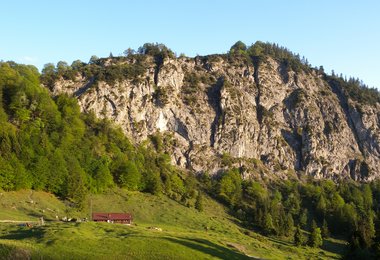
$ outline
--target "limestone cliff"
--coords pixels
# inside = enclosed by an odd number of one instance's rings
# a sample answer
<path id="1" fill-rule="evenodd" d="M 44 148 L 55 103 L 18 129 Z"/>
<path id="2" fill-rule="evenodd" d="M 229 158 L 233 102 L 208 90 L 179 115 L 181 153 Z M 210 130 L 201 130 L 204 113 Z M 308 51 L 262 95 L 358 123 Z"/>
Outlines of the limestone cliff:
<path id="1" fill-rule="evenodd" d="M 380 104 L 363 104 L 349 98 L 340 85 L 326 79 L 325 74 L 315 69 L 308 71 L 293 71 L 274 58 L 267 56 L 258 63 L 236 59 L 232 60 L 224 55 L 190 58 L 166 58 L 159 64 L 150 56 L 145 57 L 143 71 L 137 78 L 118 80 L 113 82 L 79 74 L 75 80 L 58 79 L 51 89 L 54 95 L 64 92 L 77 96 L 82 111 L 87 112 L 93 111 L 98 117 L 106 117 L 118 124 L 131 139 L 137 142 L 147 139 L 149 135 L 162 134 L 167 142 L 165 148 L 172 158 L 174 164 L 199 172 L 216 173 L 227 165 L 239 166 L 244 177 L 266 178 L 310 175 L 316 178 L 351 178 L 357 180 L 370 180 L 380 176 Z M 121 61 L 116 59 L 104 59 L 99 66 L 105 68 L 122 64 L 135 67 L 135 60 L 126 58 Z"/>

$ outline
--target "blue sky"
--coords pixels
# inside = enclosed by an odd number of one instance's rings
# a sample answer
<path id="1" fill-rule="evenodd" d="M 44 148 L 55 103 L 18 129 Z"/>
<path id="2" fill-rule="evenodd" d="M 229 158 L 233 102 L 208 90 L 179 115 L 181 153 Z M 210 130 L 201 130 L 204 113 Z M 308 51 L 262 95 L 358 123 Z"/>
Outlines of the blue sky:
<path id="1" fill-rule="evenodd" d="M 8 60 L 35 65 L 41 69 L 45 63 L 63 60 L 70 63 L 77 58 L 87 62 L 92 54 L 101 57 L 108 56 L 111 51 L 116 56 L 129 47 L 136 49 L 146 42 L 156 42 L 163 43 L 179 54 L 184 53 L 189 56 L 217 53 L 225 53 L 236 41 L 241 40 L 248 45 L 258 40 L 278 43 L 307 58 L 313 66 L 323 65 L 326 71 L 334 70 L 345 75 L 358 77 L 370 86 L 380 87 L 380 14 L 380 1 L 364 0 L 360 1 L 326 0 L 311 1 L 303 0 L 230 0 L 194 0 L 190 1 L 170 0 L 153 1 L 81 0 L 71 1 L 36 0 L 32 1 L 13 0 L 2 2 L 0 9 L 0 60 Z"/>

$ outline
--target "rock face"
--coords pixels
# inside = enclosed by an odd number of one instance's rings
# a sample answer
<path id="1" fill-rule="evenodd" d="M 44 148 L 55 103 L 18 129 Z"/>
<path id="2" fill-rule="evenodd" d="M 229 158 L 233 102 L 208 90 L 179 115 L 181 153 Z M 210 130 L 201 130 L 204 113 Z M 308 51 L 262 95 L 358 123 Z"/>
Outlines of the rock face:
<path id="1" fill-rule="evenodd" d="M 125 80 L 109 83 L 79 76 L 75 82 L 61 79 L 56 82 L 52 90 L 53 94 L 65 92 L 77 97 L 82 111 L 87 112 L 93 111 L 99 118 L 107 117 L 122 127 L 123 131 L 136 143 L 147 139 L 149 135 L 161 135 L 170 139 L 165 148 L 172 158 L 174 164 L 199 172 L 216 173 L 227 165 L 238 166 L 245 177 L 265 178 L 278 177 L 285 178 L 304 174 L 319 178 L 366 180 L 371 180 L 380 176 L 380 104 L 371 105 L 363 105 L 348 99 L 340 87 L 327 82 L 322 74 L 315 70 L 308 72 L 295 72 L 287 69 L 273 58 L 267 57 L 258 65 L 236 61 L 231 61 L 222 56 L 215 56 L 211 58 L 188 58 L 166 59 L 159 66 L 151 59 L 146 60 L 146 72 L 136 80 Z"/>

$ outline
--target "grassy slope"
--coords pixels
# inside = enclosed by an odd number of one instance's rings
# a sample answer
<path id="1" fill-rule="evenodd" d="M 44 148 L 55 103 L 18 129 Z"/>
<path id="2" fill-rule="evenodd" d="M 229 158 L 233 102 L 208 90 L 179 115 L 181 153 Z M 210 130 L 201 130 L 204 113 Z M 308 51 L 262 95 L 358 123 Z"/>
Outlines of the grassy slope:
<path id="1" fill-rule="evenodd" d="M 344 249 L 341 241 L 325 241 L 325 246 L 329 251 L 304 247 L 300 248 L 295 247 L 289 242 L 264 237 L 252 232 L 245 230 L 238 225 L 238 221 L 227 214 L 225 208 L 211 199 L 206 199 L 204 212 L 200 213 L 193 209 L 185 207 L 163 196 L 159 197 L 140 193 L 133 193 L 118 190 L 102 195 L 93 195 L 91 199 L 93 211 L 120 212 L 132 212 L 135 225 L 130 226 L 102 223 L 68 223 L 52 222 L 40 227 L 36 226 L 32 228 L 20 227 L 15 224 L 0 223 L 0 255 L 7 255 L 13 258 L 18 255 L 31 255 L 37 258 L 42 256 L 46 259 L 109 259 L 111 255 L 116 259 L 208 259 L 213 258 L 236 259 L 246 259 L 247 255 L 259 258 L 274 259 L 299 259 L 338 258 L 337 253 Z M 83 212 L 73 212 L 60 201 L 50 194 L 38 192 L 22 191 L 16 192 L 3 193 L 0 197 L 0 219 L 37 220 L 38 216 L 43 215 L 49 219 L 55 219 L 56 215 L 61 216 L 68 215 L 76 217 L 86 217 L 90 211 L 89 208 Z M 162 232 L 148 228 L 152 227 L 161 227 Z"/>

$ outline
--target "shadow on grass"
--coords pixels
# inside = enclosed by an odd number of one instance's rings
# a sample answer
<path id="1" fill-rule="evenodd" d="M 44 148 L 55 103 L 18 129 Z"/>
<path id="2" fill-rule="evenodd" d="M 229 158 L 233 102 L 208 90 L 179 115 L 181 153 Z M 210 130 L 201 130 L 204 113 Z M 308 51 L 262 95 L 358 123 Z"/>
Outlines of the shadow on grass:
<path id="1" fill-rule="evenodd" d="M 29 250 L 12 246 L 1 244 L 0 245 L 0 258 L 3 259 L 31 259 L 30 255 L 31 255 Z"/>
<path id="2" fill-rule="evenodd" d="M 329 240 L 323 240 L 323 244 L 322 249 L 330 252 L 335 254 L 344 255 L 346 252 L 347 254 L 348 246 L 341 243 L 334 242 Z"/>
<path id="3" fill-rule="evenodd" d="M 216 257 L 222 259 L 255 259 L 246 255 L 231 249 L 218 245 L 207 240 L 201 239 L 178 238 L 172 238 L 166 237 L 165 239 L 171 242 L 179 244 L 187 247 L 204 253 L 209 255 L 213 257 Z"/>
<path id="4" fill-rule="evenodd" d="M 280 244 L 284 246 L 293 246 L 293 243 L 292 242 L 284 241 L 283 240 L 272 237 L 266 237 L 267 239 L 273 243 Z"/>
<path id="5" fill-rule="evenodd" d="M 343 256 L 347 251 L 348 248 L 347 245 L 329 240 L 324 239 L 323 242 L 323 244 L 321 248 L 322 249 L 331 253 Z M 291 247 L 296 247 L 293 242 L 287 241 L 285 241 L 271 237 L 267 237 L 269 238 L 267 239 L 273 243 L 280 245 L 285 246 L 290 250 L 293 248 Z M 286 249 L 284 248 L 283 248 L 284 250 Z"/>
<path id="6" fill-rule="evenodd" d="M 12 230 L 7 233 L 7 234 L 0 236 L 0 239 L 8 239 L 19 240 L 31 238 L 42 239 L 45 233 L 45 231 L 41 228 L 37 227 L 33 228 L 24 227 L 20 227 L 16 230 Z"/>

